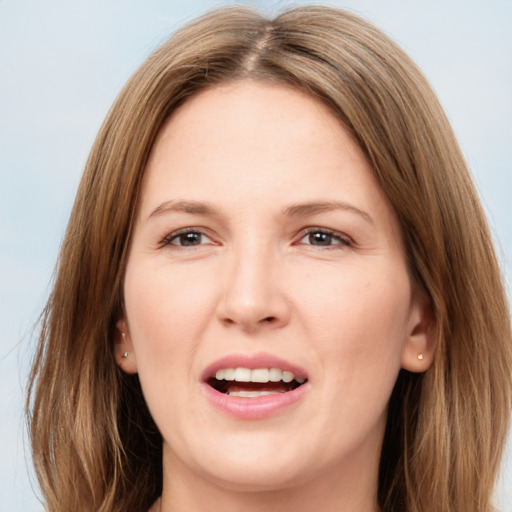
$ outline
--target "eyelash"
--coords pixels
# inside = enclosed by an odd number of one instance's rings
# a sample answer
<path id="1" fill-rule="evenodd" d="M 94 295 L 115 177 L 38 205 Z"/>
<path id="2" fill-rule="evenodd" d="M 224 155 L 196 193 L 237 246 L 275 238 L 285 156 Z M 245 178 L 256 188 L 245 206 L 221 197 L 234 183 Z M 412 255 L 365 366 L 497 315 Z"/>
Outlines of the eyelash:
<path id="1" fill-rule="evenodd" d="M 160 245 L 163 246 L 173 245 L 176 247 L 196 247 L 203 244 L 200 243 L 196 245 L 192 245 L 188 246 L 184 244 L 173 244 L 173 241 L 184 235 L 191 234 L 196 234 L 202 237 L 210 238 L 198 228 L 184 228 L 173 232 L 169 234 L 162 240 Z"/>
<path id="2" fill-rule="evenodd" d="M 311 227 L 313 228 L 308 228 L 303 232 L 303 236 L 300 238 L 299 242 L 310 236 L 314 234 L 320 234 L 328 236 L 333 240 L 337 241 L 338 243 L 326 245 L 324 246 L 320 245 L 316 246 L 312 244 L 304 244 L 306 245 L 310 245 L 314 247 L 332 248 L 338 246 L 347 247 L 351 247 L 353 244 L 352 240 L 347 236 L 341 233 L 327 229 L 315 227 Z"/>
<path id="3" fill-rule="evenodd" d="M 351 247 L 353 244 L 352 240 L 347 236 L 337 232 L 327 229 L 315 227 L 312 227 L 302 231 L 301 238 L 293 245 L 310 245 L 313 247 L 320 247 L 326 249 L 332 248 L 338 246 L 347 247 Z M 201 243 L 188 245 L 181 243 L 177 245 L 172 242 L 182 236 L 191 234 L 209 238 L 200 228 L 184 228 L 169 234 L 161 241 L 160 246 L 166 246 L 171 245 L 182 248 L 184 247 L 193 248 L 204 244 Z M 301 244 L 301 241 L 315 234 L 320 234 L 331 238 L 331 242 L 335 241 L 338 243 L 330 243 L 326 245 Z M 216 246 L 215 242 L 211 242 Z"/>

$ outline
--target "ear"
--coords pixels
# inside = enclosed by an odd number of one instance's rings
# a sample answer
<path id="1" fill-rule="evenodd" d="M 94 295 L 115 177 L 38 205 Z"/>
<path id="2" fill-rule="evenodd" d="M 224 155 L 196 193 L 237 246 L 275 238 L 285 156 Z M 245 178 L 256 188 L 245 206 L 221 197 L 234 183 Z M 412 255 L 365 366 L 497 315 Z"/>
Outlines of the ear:
<path id="1" fill-rule="evenodd" d="M 123 318 L 116 323 L 115 344 L 114 353 L 116 362 L 121 369 L 127 373 L 132 374 L 137 373 L 137 364 L 134 350 L 126 320 Z"/>
<path id="2" fill-rule="evenodd" d="M 425 372 L 431 365 L 434 359 L 437 341 L 435 316 L 432 307 L 431 300 L 424 291 L 416 290 L 413 293 L 410 313 L 408 321 L 408 335 L 403 350 L 401 362 L 402 368 L 411 372 L 418 373 Z"/>

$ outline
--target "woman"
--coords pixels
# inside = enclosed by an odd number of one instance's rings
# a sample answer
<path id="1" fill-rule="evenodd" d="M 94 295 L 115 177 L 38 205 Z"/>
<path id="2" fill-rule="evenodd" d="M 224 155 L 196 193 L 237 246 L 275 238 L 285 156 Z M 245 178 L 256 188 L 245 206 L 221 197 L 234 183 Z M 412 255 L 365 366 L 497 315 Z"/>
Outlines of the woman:
<path id="1" fill-rule="evenodd" d="M 311 7 L 288 11 L 270 21 L 249 10 L 237 8 L 215 11 L 180 30 L 145 62 L 127 84 L 107 117 L 90 155 L 63 244 L 55 286 L 43 317 L 43 327 L 31 381 L 31 432 L 36 467 L 49 510 L 275 510 L 488 511 L 511 408 L 511 335 L 508 309 L 486 222 L 455 138 L 433 92 L 412 62 L 377 29 L 351 14 L 329 8 Z"/>

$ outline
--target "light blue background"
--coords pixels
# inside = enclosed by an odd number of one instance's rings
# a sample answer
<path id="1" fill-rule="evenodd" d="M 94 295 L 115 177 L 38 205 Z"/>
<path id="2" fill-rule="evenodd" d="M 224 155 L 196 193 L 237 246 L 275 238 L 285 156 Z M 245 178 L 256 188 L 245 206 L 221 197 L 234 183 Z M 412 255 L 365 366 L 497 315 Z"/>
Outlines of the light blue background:
<path id="1" fill-rule="evenodd" d="M 24 388 L 35 337 L 31 329 L 48 293 L 52 272 L 77 185 L 91 144 L 108 109 L 122 85 L 143 59 L 177 27 L 219 3 L 206 1 L 112 0 L 0 0 L 0 510 L 14 512 L 41 511 L 28 476 L 30 464 L 22 409 Z M 437 91 L 460 140 L 487 209 L 510 291 L 512 258 L 512 0 L 361 0 L 330 1 L 329 4 L 354 10 L 376 23 L 404 47 L 422 68 Z M 502 511 L 512 512 L 512 451 L 509 447 L 504 463 L 503 476 L 496 491 L 496 503 Z M 305 2 L 250 2 L 266 12 Z"/>

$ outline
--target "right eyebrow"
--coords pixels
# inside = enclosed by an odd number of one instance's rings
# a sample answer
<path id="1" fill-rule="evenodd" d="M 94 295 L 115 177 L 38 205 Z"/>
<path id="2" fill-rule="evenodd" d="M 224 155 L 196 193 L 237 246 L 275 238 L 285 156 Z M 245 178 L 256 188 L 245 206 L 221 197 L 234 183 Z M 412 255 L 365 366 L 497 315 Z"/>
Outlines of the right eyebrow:
<path id="1" fill-rule="evenodd" d="M 153 217 L 156 217 L 169 212 L 179 212 L 199 215 L 212 216 L 218 216 L 218 213 L 212 205 L 206 202 L 183 200 L 179 200 L 175 201 L 166 201 L 155 208 L 148 216 L 148 220 Z"/>

